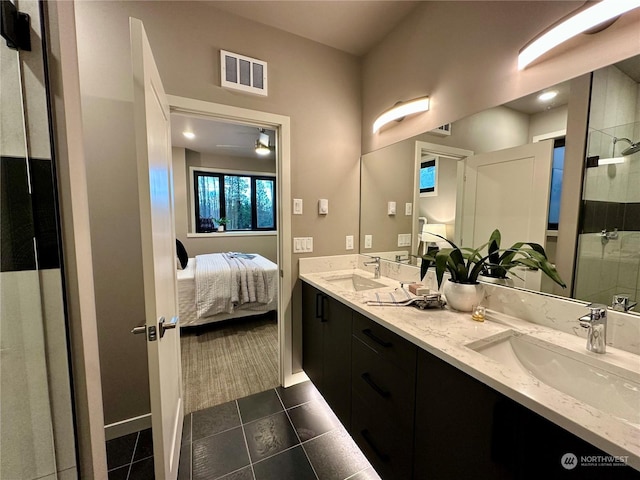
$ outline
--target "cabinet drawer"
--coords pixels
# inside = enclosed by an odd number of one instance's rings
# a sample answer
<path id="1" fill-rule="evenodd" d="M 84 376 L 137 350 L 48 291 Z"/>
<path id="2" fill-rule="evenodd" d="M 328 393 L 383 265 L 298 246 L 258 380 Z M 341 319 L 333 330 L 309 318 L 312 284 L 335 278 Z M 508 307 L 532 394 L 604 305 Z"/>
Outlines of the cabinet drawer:
<path id="1" fill-rule="evenodd" d="M 376 352 L 379 356 L 392 363 L 404 371 L 411 372 L 415 371 L 417 347 L 415 345 L 389 330 L 364 316 L 358 313 L 354 312 L 353 317 L 353 335 L 355 336 Z"/>
<path id="2" fill-rule="evenodd" d="M 401 428 L 387 418 L 380 416 L 370 409 L 355 391 L 352 398 L 352 424 L 351 433 L 353 438 L 372 465 L 381 477 L 386 480 L 406 480 L 412 478 L 413 438 L 413 428 Z"/>
<path id="3" fill-rule="evenodd" d="M 385 360 L 379 354 L 357 338 L 352 337 L 352 380 L 353 392 L 357 392 L 365 403 L 380 416 L 387 417 L 394 422 L 406 427 L 413 425 L 414 417 L 415 393 L 415 368 L 410 371 L 403 371 L 394 364 Z"/>

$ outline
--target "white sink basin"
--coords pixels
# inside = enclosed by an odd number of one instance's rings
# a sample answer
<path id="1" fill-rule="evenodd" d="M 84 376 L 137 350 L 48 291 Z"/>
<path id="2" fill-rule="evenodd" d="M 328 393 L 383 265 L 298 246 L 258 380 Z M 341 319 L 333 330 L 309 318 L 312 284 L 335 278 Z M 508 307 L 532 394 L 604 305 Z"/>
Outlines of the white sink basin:
<path id="1" fill-rule="evenodd" d="M 467 347 L 495 360 L 512 370 L 525 373 L 556 389 L 600 410 L 608 413 L 640 427 L 640 373 L 615 366 L 586 353 L 582 354 L 524 334 L 510 331 L 496 336 L 471 343 Z"/>
<path id="2" fill-rule="evenodd" d="M 371 279 L 355 274 L 326 277 L 325 280 L 331 283 L 338 288 L 347 291 L 357 292 L 367 290 L 384 287 L 386 287 L 386 285 Z"/>

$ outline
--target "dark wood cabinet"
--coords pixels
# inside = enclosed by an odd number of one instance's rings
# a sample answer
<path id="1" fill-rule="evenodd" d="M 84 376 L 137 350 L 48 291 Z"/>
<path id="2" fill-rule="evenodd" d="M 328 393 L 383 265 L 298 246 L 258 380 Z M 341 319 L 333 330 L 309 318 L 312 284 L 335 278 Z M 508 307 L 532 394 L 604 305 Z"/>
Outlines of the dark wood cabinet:
<path id="1" fill-rule="evenodd" d="M 404 480 L 412 477 L 413 440 L 415 405 L 416 360 L 417 347 L 401 337 L 358 313 L 353 313 L 352 365 L 352 423 L 351 434 L 369 460 L 383 478 Z"/>
<path id="2" fill-rule="evenodd" d="M 327 295 L 310 285 L 303 282 L 303 369 L 347 429 L 350 424 L 351 404 L 351 346 L 352 310 L 347 306 Z"/>
<path id="3" fill-rule="evenodd" d="M 383 480 L 401 479 L 438 480 L 472 478 L 530 480 L 543 478 L 608 479 L 640 479 L 640 472 L 627 466 L 578 466 L 573 469 L 564 468 L 560 461 L 566 453 L 575 454 L 579 463 L 582 458 L 609 457 L 603 451 L 426 351 L 313 287 L 303 282 L 303 368 L 347 429 Z"/>
<path id="4" fill-rule="evenodd" d="M 592 480 L 603 479 L 640 479 L 640 472 L 628 466 L 616 465 L 579 465 L 582 458 L 609 457 L 605 452 L 433 355 L 421 350 L 418 354 L 415 431 L 414 478 L 418 480 L 475 478 L 529 480 L 544 478 Z M 578 464 L 574 469 L 565 468 L 560 462 L 565 454 L 575 454 Z"/>

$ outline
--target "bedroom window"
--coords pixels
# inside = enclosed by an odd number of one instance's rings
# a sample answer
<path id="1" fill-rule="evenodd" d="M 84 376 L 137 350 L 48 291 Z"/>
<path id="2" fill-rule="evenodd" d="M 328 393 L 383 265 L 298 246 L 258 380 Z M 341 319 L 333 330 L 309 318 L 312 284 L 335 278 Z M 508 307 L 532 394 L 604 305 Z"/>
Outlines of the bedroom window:
<path id="1" fill-rule="evenodd" d="M 225 231 L 260 231 L 276 229 L 275 187 L 275 177 L 266 175 L 248 175 L 194 170 L 194 183 L 195 230 L 198 234 L 216 231 L 222 219 L 226 219 Z"/>

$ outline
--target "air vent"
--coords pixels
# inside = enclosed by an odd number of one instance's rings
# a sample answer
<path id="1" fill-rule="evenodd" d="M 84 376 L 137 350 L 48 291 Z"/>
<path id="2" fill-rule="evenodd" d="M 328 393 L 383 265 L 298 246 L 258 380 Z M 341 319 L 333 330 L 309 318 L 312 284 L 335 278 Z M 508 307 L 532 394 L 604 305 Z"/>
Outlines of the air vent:
<path id="1" fill-rule="evenodd" d="M 441 136 L 446 136 L 451 135 L 451 123 L 450 123 L 443 125 L 436 129 L 430 131 L 429 133 L 430 133 Z"/>
<path id="2" fill-rule="evenodd" d="M 267 63 L 259 60 L 223 50 L 221 50 L 221 86 L 263 96 L 267 96 Z"/>

